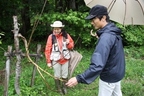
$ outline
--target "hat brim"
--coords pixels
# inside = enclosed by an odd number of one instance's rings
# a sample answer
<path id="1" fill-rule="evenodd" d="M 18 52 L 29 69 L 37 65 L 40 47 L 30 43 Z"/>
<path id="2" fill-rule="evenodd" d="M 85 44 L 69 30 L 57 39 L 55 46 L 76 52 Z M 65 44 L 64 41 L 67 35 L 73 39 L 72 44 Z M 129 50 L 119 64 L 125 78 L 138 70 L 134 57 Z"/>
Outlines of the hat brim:
<path id="1" fill-rule="evenodd" d="M 64 27 L 66 25 L 54 25 L 52 24 L 49 26 L 54 27 Z"/>
<path id="2" fill-rule="evenodd" d="M 91 20 L 92 19 L 96 17 L 96 15 L 88 15 L 85 19 Z"/>

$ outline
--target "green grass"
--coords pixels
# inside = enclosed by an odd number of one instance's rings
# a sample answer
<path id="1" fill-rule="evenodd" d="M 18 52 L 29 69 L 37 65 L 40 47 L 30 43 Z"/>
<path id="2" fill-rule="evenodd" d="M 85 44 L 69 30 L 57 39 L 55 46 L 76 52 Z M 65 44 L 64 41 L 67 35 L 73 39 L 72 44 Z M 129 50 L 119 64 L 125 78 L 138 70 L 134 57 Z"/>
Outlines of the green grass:
<path id="1" fill-rule="evenodd" d="M 122 80 L 121 85 L 122 83 L 122 88 L 123 96 L 143 96 L 144 92 L 144 70 L 143 66 L 144 62 L 143 58 L 144 54 L 141 47 L 140 49 L 137 48 L 125 48 L 126 60 L 126 71 L 125 78 Z M 60 94 L 56 92 L 55 87 L 54 81 L 52 77 L 48 75 L 43 72 L 42 73 L 45 78 L 45 81 L 38 72 L 38 70 L 35 77 L 35 83 L 32 87 L 30 86 L 31 82 L 32 73 L 33 67 L 34 65 L 29 62 L 27 58 L 23 58 L 22 60 L 21 67 L 22 71 L 21 72 L 20 82 L 21 96 L 61 96 Z M 98 77 L 93 83 L 88 85 L 84 84 L 79 84 L 73 88 L 68 88 L 68 94 L 64 96 L 97 96 L 98 92 Z M 82 55 L 83 53 L 83 58 L 76 68 L 73 75 L 74 76 L 83 72 L 88 68 L 90 61 L 91 55 L 94 49 L 80 49 L 79 51 Z M 19 96 L 17 95 L 16 95 L 14 87 L 15 77 L 15 66 L 16 58 L 12 58 L 11 67 L 11 72 L 9 86 L 9 96 Z M 48 68 L 46 65 L 45 59 L 43 56 L 38 63 L 38 64 L 41 68 L 53 75 L 53 70 Z M 0 68 L 3 69 L 5 65 L 5 63 L 6 57 L 2 56 L 0 59 Z M 2 93 L 3 89 L 3 86 L 0 86 L 0 90 L 2 90 L 0 93 L 0 94 L 4 94 Z M 1 51 L 0 54 L 4 55 L 3 54 L 3 51 Z M 35 52 L 34 50 L 33 54 Z"/>

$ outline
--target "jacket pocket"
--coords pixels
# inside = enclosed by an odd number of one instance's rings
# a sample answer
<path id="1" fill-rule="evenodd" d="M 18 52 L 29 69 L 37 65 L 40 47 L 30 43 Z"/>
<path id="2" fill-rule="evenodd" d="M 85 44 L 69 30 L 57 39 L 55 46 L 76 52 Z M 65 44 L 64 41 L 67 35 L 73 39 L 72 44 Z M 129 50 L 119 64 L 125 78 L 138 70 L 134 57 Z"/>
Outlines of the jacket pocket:
<path id="1" fill-rule="evenodd" d="M 56 61 L 60 60 L 60 58 L 61 56 L 59 51 L 53 51 L 50 56 L 50 60 Z"/>
<path id="2" fill-rule="evenodd" d="M 62 52 L 65 59 L 70 59 L 71 55 L 70 57 L 70 53 L 69 50 L 63 50 L 63 52 Z"/>

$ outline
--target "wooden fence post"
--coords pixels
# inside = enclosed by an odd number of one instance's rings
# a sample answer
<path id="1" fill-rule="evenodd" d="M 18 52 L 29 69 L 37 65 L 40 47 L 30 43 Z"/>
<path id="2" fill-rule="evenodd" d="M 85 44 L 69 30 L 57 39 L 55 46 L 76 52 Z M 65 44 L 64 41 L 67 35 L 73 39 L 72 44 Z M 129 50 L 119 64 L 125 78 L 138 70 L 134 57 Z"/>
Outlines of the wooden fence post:
<path id="1" fill-rule="evenodd" d="M 10 61 L 11 57 L 16 56 L 17 61 L 16 61 L 15 76 L 15 83 L 14 85 L 17 96 L 18 95 L 22 94 L 20 92 L 20 87 L 19 85 L 21 84 L 19 84 L 21 72 L 21 57 L 23 56 L 27 56 L 24 53 L 23 54 L 19 48 L 19 32 L 18 34 L 19 30 L 18 25 L 19 25 L 17 21 L 17 16 L 13 16 L 14 26 L 14 30 L 12 30 L 14 34 L 14 45 L 15 49 L 12 53 L 12 46 L 8 46 L 8 52 L 6 52 L 5 51 L 4 56 L 6 56 L 6 68 L 3 70 L 1 71 L 0 69 L 0 72 L 3 72 L 1 73 L 5 75 L 3 75 L 5 80 L 4 81 L 4 96 L 8 96 L 8 88 L 9 84 L 10 68 Z M 41 46 L 39 43 L 37 46 L 37 50 L 36 54 L 28 54 L 29 56 L 34 57 L 35 57 L 36 61 L 36 64 L 40 58 L 41 57 L 43 56 L 40 54 L 41 50 Z M 36 68 L 37 67 L 33 66 L 33 71 L 31 81 L 31 86 L 35 85 L 34 84 L 34 80 L 36 72 Z M 0 84 L 1 82 L 1 77 L 0 79 Z"/>
<path id="2" fill-rule="evenodd" d="M 4 96 L 8 96 L 8 89 L 9 83 L 10 69 L 10 62 L 12 51 L 12 46 L 8 46 L 8 52 L 3 54 L 6 56 L 7 56 L 6 65 L 5 71 L 5 75 L 4 88 Z"/>
<path id="3" fill-rule="evenodd" d="M 21 62 L 21 57 L 19 47 L 19 40 L 18 36 L 19 28 L 18 27 L 17 16 L 13 16 L 14 26 L 14 30 L 13 31 L 14 35 L 14 39 L 15 51 L 15 55 L 17 59 L 16 66 L 16 70 L 15 83 L 15 89 L 17 94 L 20 95 L 20 91 L 19 84 L 21 69 L 21 64 L 20 66 Z"/>
<path id="4" fill-rule="evenodd" d="M 36 53 L 37 55 L 35 59 L 37 60 L 34 62 L 38 63 L 38 59 L 39 60 L 41 56 L 40 51 L 41 53 L 41 45 L 39 43 L 37 46 L 37 52 Z M 36 71 L 36 66 L 33 66 L 33 69 L 31 81 L 31 88 L 34 84 L 34 82 Z"/>

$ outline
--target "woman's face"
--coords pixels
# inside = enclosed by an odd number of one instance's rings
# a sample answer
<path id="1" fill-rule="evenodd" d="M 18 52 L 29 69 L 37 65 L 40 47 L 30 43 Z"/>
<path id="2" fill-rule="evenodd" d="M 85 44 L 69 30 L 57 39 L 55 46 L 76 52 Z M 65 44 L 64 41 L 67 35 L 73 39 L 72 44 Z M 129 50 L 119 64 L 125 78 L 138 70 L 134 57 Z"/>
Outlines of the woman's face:
<path id="1" fill-rule="evenodd" d="M 61 32 L 62 28 L 58 27 L 54 27 L 53 29 L 53 33 L 56 35 L 57 35 Z"/>

